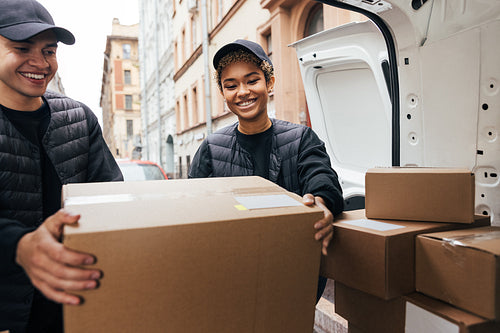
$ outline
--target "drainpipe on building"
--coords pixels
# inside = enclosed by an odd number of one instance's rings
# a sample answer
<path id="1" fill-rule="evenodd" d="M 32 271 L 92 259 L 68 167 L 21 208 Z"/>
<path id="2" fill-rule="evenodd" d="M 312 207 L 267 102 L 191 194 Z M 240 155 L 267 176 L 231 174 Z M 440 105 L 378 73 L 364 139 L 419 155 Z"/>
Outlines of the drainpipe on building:
<path id="1" fill-rule="evenodd" d="M 141 120 L 142 118 L 144 123 L 143 127 L 144 145 L 146 152 L 146 160 L 150 160 L 149 145 L 149 122 L 148 111 L 147 80 L 146 61 L 145 50 L 146 36 L 144 24 L 146 22 L 144 10 L 144 4 L 141 7 L 141 22 L 142 22 L 141 26 L 142 38 L 141 36 L 142 43 L 141 47 L 142 59 L 142 67 L 140 69 L 142 75 L 142 79 L 141 86 L 142 84 L 141 93 Z M 144 149 L 141 149 L 141 154 L 143 153 Z"/>
<path id="2" fill-rule="evenodd" d="M 202 45 L 204 60 L 204 76 L 205 96 L 206 116 L 206 120 L 207 136 L 212 133 L 212 123 L 211 100 L 210 77 L 209 64 L 209 58 L 208 43 L 209 39 L 208 32 L 207 6 L 207 0 L 201 0 L 202 27 L 203 40 Z"/>
<path id="3" fill-rule="evenodd" d="M 160 71 L 159 48 L 159 37 L 158 39 L 159 31 L 158 8 L 157 4 L 158 0 L 155 0 L 155 47 L 156 77 L 156 93 L 157 97 L 158 119 L 158 159 L 157 163 L 163 167 L 162 158 L 162 136 L 161 129 L 162 131 L 161 120 L 161 107 L 160 100 L 161 102 L 160 93 Z"/>

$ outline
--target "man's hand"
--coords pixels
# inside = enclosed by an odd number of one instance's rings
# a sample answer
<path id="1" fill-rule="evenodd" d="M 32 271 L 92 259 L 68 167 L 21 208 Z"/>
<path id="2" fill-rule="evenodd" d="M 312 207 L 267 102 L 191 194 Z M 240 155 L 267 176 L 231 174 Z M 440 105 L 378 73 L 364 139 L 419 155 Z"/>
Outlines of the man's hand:
<path id="1" fill-rule="evenodd" d="M 93 264 L 96 260 L 92 255 L 78 252 L 66 248 L 60 242 L 65 224 L 75 224 L 81 216 L 69 214 L 62 209 L 45 220 L 43 224 L 34 231 L 23 236 L 18 243 L 16 257 L 16 262 L 24 268 L 32 283 L 39 290 L 48 298 L 54 301 L 65 304 L 80 304 L 81 299 L 77 296 L 68 293 L 68 291 L 77 291 L 97 288 L 97 281 L 101 276 L 100 270 L 79 268 L 78 266 Z"/>
<path id="2" fill-rule="evenodd" d="M 324 210 L 324 217 L 320 220 L 315 223 L 314 226 L 315 229 L 319 230 L 315 235 L 315 240 L 322 240 L 322 251 L 323 255 L 327 255 L 327 249 L 330 242 L 333 236 L 333 227 L 332 223 L 334 218 L 332 213 L 330 211 L 326 206 L 323 198 L 317 196 L 315 197 L 311 194 L 305 194 L 303 197 L 303 203 L 308 206 L 315 204 L 319 207 Z"/>

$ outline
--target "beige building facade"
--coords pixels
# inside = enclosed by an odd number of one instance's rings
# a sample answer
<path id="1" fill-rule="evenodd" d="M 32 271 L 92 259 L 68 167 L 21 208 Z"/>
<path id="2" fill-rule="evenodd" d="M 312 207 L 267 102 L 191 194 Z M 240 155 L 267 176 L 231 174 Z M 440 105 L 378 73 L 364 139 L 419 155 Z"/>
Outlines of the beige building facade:
<path id="1" fill-rule="evenodd" d="M 270 117 L 281 119 L 296 123 L 309 124 L 308 109 L 295 50 L 288 45 L 307 36 L 326 29 L 350 22 L 365 20 L 362 15 L 355 13 L 333 8 L 311 0 L 264 0 L 260 1 L 240 0 L 173 0 L 174 13 L 172 19 L 174 42 L 174 71 L 176 130 L 175 150 L 176 158 L 176 177 L 185 179 L 192 158 L 204 138 L 210 133 L 237 120 L 224 104 L 223 99 L 213 78 L 212 57 L 221 46 L 236 39 L 247 39 L 260 43 L 268 53 L 274 64 L 276 77 L 275 89 L 271 96 L 268 111 Z"/>
<path id="2" fill-rule="evenodd" d="M 173 18 L 175 73 L 174 77 L 175 87 L 177 138 L 175 148 L 177 155 L 178 178 L 186 178 L 190 162 L 200 144 L 207 134 L 229 124 L 233 123 L 236 119 L 223 104 L 223 100 L 213 79 L 213 69 L 211 63 L 212 56 L 223 44 L 238 38 L 256 40 L 258 27 L 269 19 L 268 11 L 262 9 L 258 1 L 206 1 L 207 7 L 203 9 L 201 1 L 173 0 L 176 4 L 176 11 Z M 206 11 L 206 21 L 202 18 Z M 204 53 L 204 46 L 209 53 Z M 205 21 L 207 26 L 202 26 Z"/>
<path id="3" fill-rule="evenodd" d="M 139 97 L 140 93 L 140 79 L 138 43 L 139 24 L 131 25 L 121 25 L 119 20 L 115 18 L 112 23 L 112 34 L 107 36 L 106 47 L 104 54 L 103 74 L 101 90 L 100 105 L 102 109 L 103 125 L 103 132 L 104 138 L 114 156 L 118 158 L 140 159 L 142 146 L 141 139 L 141 110 Z"/>

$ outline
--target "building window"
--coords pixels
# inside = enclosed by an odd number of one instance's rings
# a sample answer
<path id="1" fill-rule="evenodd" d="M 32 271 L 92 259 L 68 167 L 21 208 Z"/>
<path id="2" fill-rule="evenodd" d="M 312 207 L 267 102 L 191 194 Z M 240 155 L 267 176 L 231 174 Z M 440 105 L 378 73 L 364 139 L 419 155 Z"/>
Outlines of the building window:
<path id="1" fill-rule="evenodd" d="M 128 85 L 130 85 L 132 83 L 131 80 L 131 71 L 129 70 L 125 70 L 124 73 L 124 83 Z"/>
<path id="2" fill-rule="evenodd" d="M 316 4 L 312 9 L 306 22 L 305 32 L 304 33 L 304 37 L 307 37 L 314 34 L 324 30 L 323 13 L 323 5 L 321 4 Z"/>
<path id="3" fill-rule="evenodd" d="M 223 17 L 223 0 L 217 0 L 217 12 L 218 16 L 217 17 L 219 23 L 222 19 Z"/>
<path id="4" fill-rule="evenodd" d="M 133 137 L 134 133 L 133 130 L 133 120 L 126 120 L 126 124 L 127 138 L 129 140 Z"/>
<path id="5" fill-rule="evenodd" d="M 178 163 L 179 173 L 178 171 L 179 175 L 179 178 L 182 178 L 183 177 L 182 162 L 182 158 L 180 155 L 178 158 Z"/>
<path id="6" fill-rule="evenodd" d="M 186 174 L 188 174 L 190 167 L 191 162 L 190 155 L 187 155 L 186 158 L 186 170 L 187 170 Z"/>
<path id="7" fill-rule="evenodd" d="M 181 53 L 180 58 L 181 62 L 179 63 L 184 64 L 186 57 L 186 34 L 184 28 L 181 33 Z M 182 66 L 181 64 L 180 66 Z"/>
<path id="8" fill-rule="evenodd" d="M 199 120 L 198 113 L 198 98 L 197 89 L 198 88 L 194 87 L 192 89 L 192 122 L 194 125 L 198 124 Z"/>
<path id="9" fill-rule="evenodd" d="M 197 46 L 197 24 L 196 17 L 194 14 L 191 18 L 191 37 L 192 43 L 191 48 L 192 46 L 191 53 L 192 51 L 193 53 Z"/>
<path id="10" fill-rule="evenodd" d="M 124 44 L 122 45 L 123 53 L 123 59 L 130 59 L 131 55 L 131 45 L 129 44 Z"/>
<path id="11" fill-rule="evenodd" d="M 270 60 L 272 61 L 272 50 L 273 52 L 272 43 L 272 36 L 270 32 L 266 37 L 266 40 L 267 54 Z"/>
<path id="12" fill-rule="evenodd" d="M 175 108 L 176 114 L 176 126 L 177 132 L 180 132 L 182 130 L 181 121 L 181 110 L 180 103 L 177 99 Z"/>
<path id="13" fill-rule="evenodd" d="M 125 95 L 125 109 L 127 110 L 131 110 L 132 108 L 132 102 L 133 100 L 132 95 Z"/>
<path id="14" fill-rule="evenodd" d="M 174 44 L 174 66 L 176 70 L 180 67 L 179 64 L 180 63 L 179 58 L 179 50 L 177 40 Z"/>
<path id="15" fill-rule="evenodd" d="M 182 129 L 184 130 L 188 128 L 189 127 L 189 123 L 188 106 L 188 99 L 187 94 L 183 96 L 183 103 L 184 101 L 182 116 Z"/>

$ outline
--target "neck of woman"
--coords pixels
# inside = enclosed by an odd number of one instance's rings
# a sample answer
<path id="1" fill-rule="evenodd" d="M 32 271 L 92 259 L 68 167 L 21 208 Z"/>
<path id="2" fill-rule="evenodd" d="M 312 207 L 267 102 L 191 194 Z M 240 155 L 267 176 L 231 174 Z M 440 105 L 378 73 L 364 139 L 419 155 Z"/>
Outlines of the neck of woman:
<path id="1" fill-rule="evenodd" d="M 272 124 L 271 120 L 267 117 L 262 121 L 250 122 L 244 122 L 240 121 L 238 125 L 238 130 L 242 133 L 247 135 L 251 135 L 261 133 L 265 131 L 270 128 Z"/>

